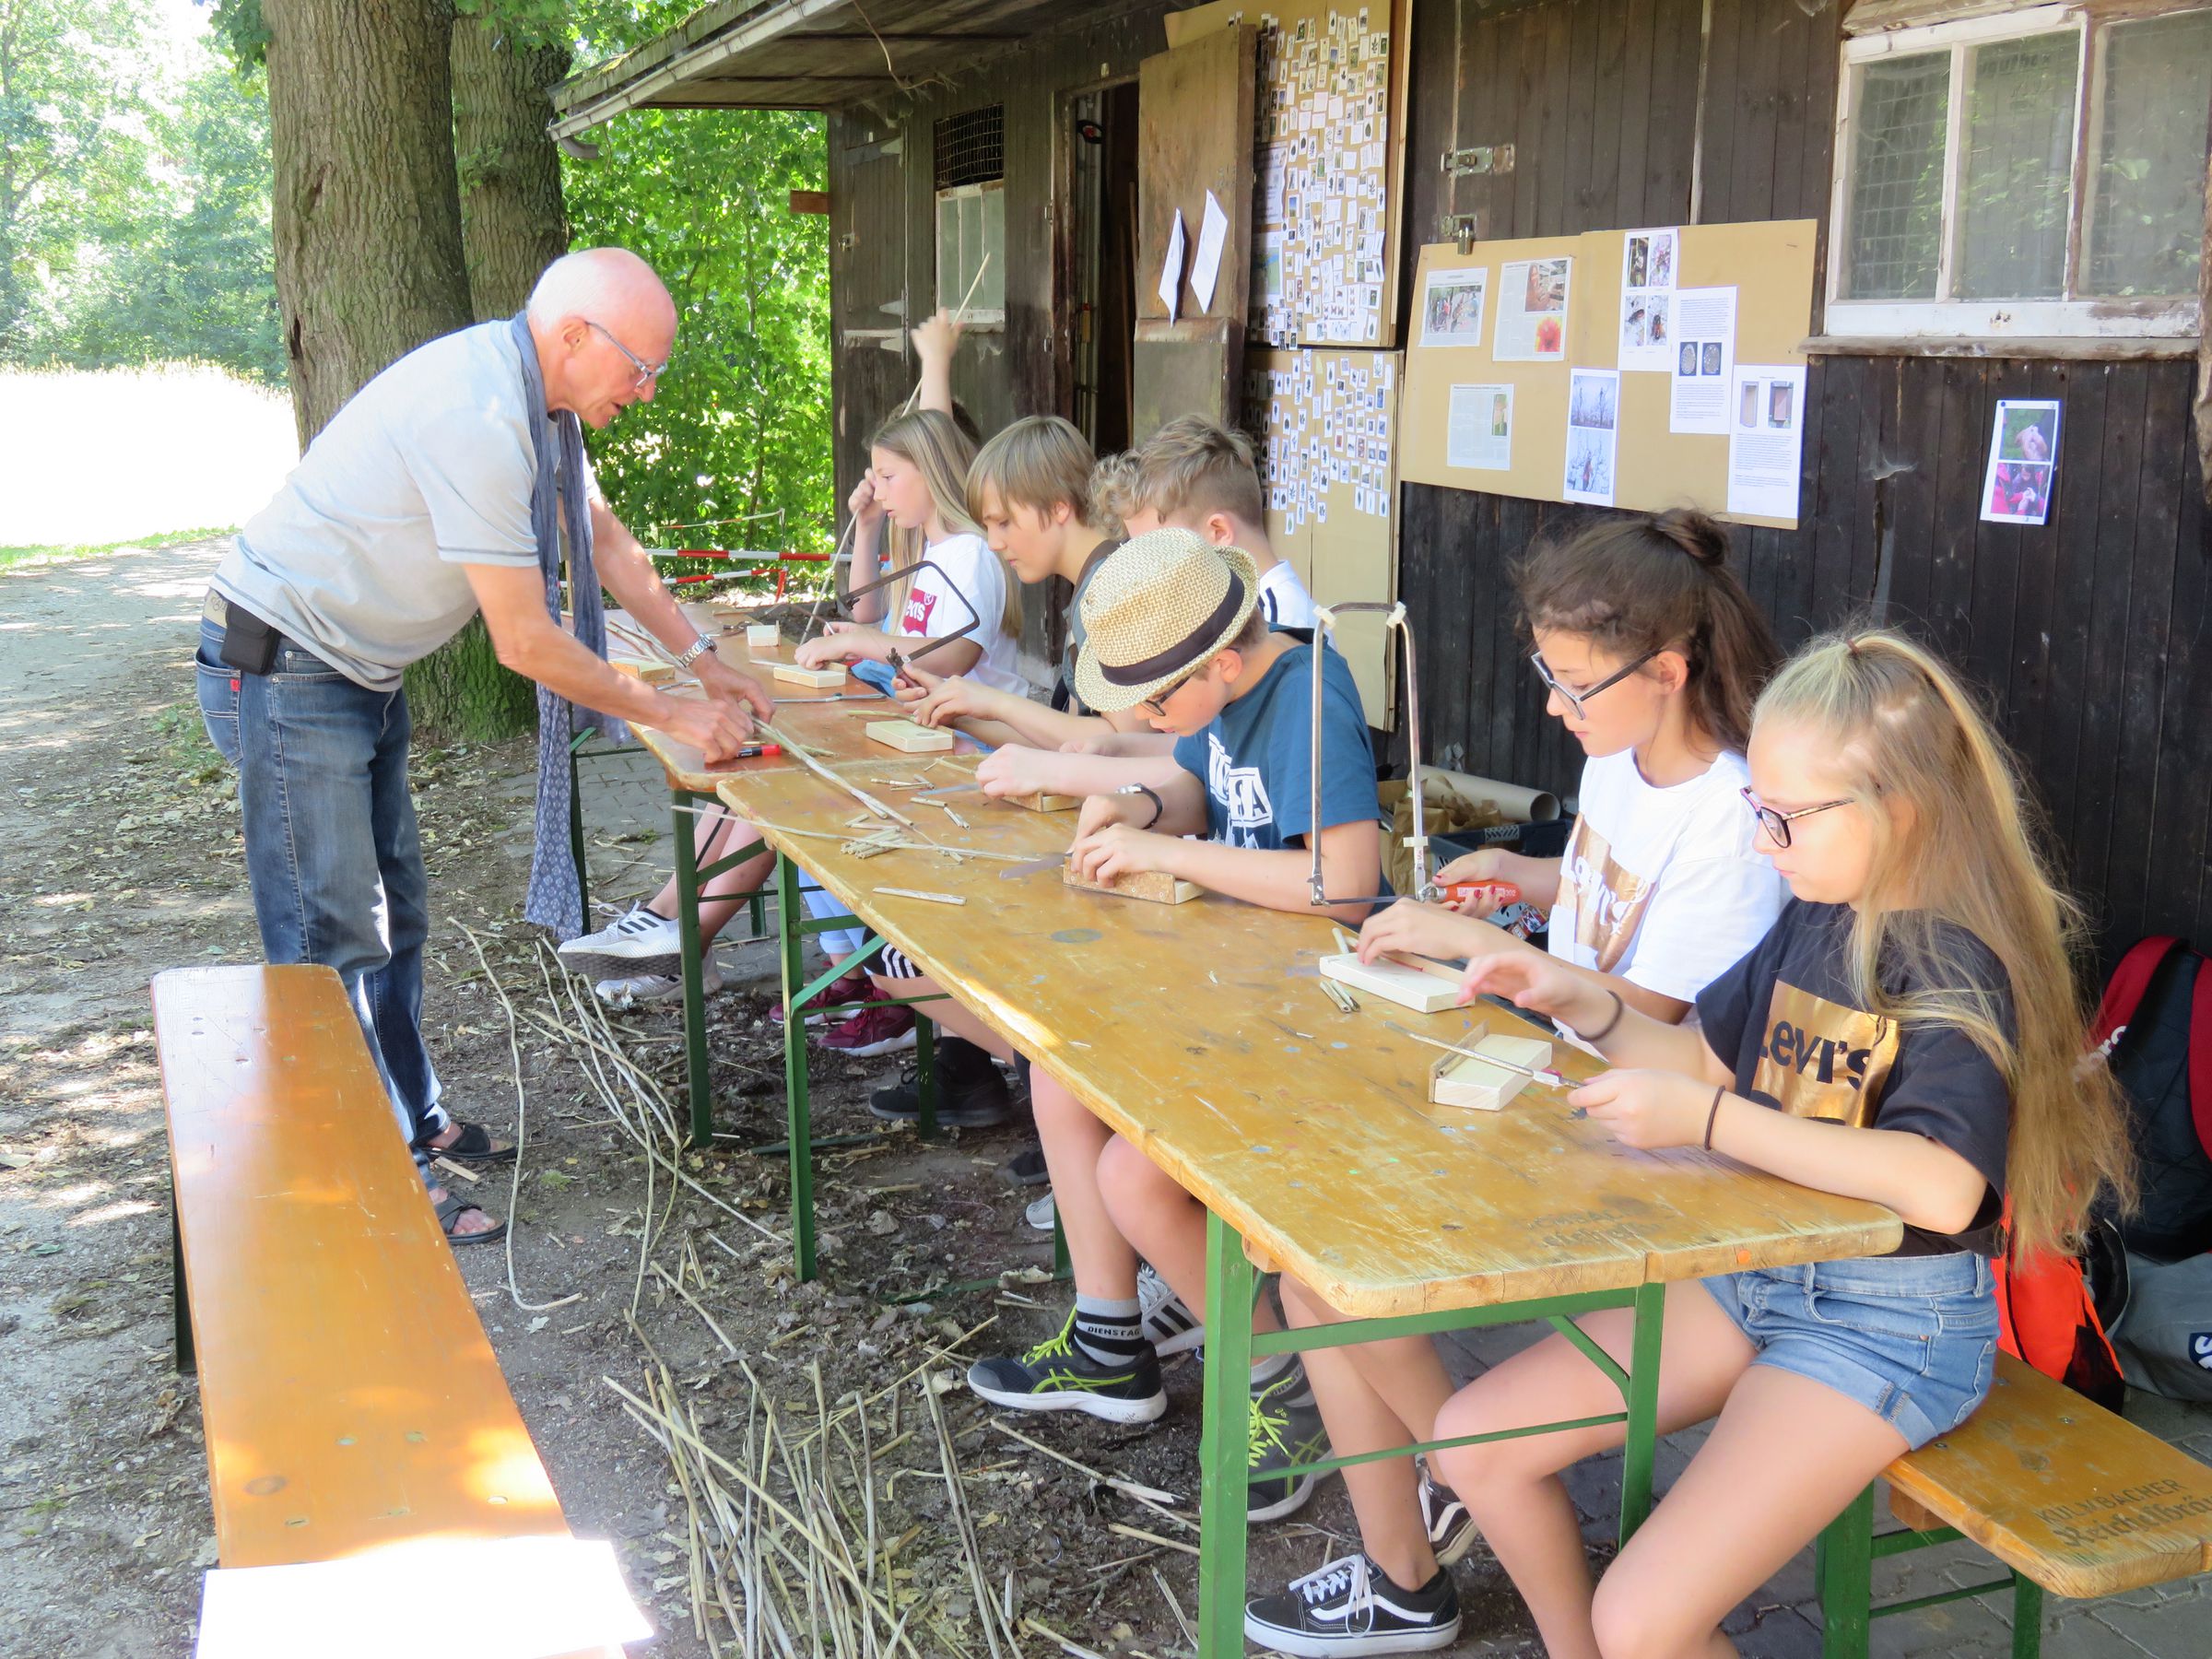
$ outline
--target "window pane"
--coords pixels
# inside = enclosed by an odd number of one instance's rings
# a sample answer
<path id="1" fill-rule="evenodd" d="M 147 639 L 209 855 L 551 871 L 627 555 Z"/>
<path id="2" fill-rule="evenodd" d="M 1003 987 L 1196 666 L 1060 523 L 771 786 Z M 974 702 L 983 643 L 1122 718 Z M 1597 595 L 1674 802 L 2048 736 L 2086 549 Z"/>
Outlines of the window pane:
<path id="1" fill-rule="evenodd" d="M 2103 38 L 2103 86 L 2092 187 L 2094 202 L 2083 287 L 2087 293 L 2108 296 L 2194 294 L 2197 289 L 2204 213 L 2206 112 L 2212 94 L 2212 10 L 2112 27 Z"/>
<path id="2" fill-rule="evenodd" d="M 1940 250 L 1942 191 L 1950 65 L 1949 53 L 1936 53 L 1872 62 L 1860 70 L 1849 190 L 1849 233 L 1842 296 L 1853 300 L 1936 298 Z"/>
<path id="3" fill-rule="evenodd" d="M 961 272 L 960 198 L 955 193 L 944 192 L 936 196 L 936 240 L 935 257 L 936 288 L 940 304 L 953 305 L 966 287 Z"/>
<path id="4" fill-rule="evenodd" d="M 978 202 L 978 233 L 971 244 L 969 276 L 973 277 L 976 264 L 987 255 L 990 262 L 976 287 L 975 298 L 971 303 L 975 310 L 1004 311 L 1006 272 L 1004 190 L 995 184 L 985 184 Z"/>
<path id="5" fill-rule="evenodd" d="M 2072 29 L 1980 46 L 1971 50 L 1960 184 L 1958 294 L 1981 299 L 2056 297 L 2063 294 L 2072 167 L 2072 141 L 2079 70 L 2079 34 Z"/>

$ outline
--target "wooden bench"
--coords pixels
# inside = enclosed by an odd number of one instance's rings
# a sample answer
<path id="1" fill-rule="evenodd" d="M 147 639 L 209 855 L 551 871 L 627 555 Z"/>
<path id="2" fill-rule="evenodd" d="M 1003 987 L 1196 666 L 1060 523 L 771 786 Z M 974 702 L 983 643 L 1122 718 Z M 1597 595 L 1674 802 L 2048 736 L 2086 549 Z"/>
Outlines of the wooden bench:
<path id="1" fill-rule="evenodd" d="M 431 1536 L 462 1540 L 568 1535 L 559 1504 L 514 1404 L 413 1163 L 337 973 L 324 966 L 177 969 L 153 980 L 155 1025 L 171 1145 L 177 1253 L 176 1324 L 181 1369 L 197 1364 L 219 1561 L 225 1569 L 331 1560 L 380 1546 Z"/>
<path id="2" fill-rule="evenodd" d="M 2014 1659 L 2032 1659 L 2041 1650 L 2043 1593 L 2088 1600 L 2212 1571 L 2212 1469 L 2006 1354 L 1999 1354 L 1992 1394 L 1962 1428 L 1899 1460 L 1887 1471 L 1891 1510 L 1903 1530 L 1874 1535 L 1872 1488 L 1821 1535 L 1816 1573 L 1823 1610 L 1825 1659 L 1863 1659 L 1868 1651 L 1870 1618 L 2009 1588 L 2014 1593 Z M 1872 1561 L 1961 1538 L 1979 1544 L 2010 1571 L 2006 1578 L 1877 1606 L 1871 1605 Z"/>

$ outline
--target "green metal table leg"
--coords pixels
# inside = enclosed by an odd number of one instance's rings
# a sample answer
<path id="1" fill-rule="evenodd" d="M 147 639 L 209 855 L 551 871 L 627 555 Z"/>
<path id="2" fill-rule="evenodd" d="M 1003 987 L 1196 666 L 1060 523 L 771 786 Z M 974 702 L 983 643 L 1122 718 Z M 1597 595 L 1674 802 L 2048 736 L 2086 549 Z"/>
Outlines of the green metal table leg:
<path id="1" fill-rule="evenodd" d="M 180 1374 L 191 1374 L 196 1371 L 196 1359 L 190 1315 L 188 1290 L 174 1188 L 172 1183 L 171 1218 L 173 1293 L 172 1298 L 176 1368 Z"/>
<path id="2" fill-rule="evenodd" d="M 936 1109 L 937 1103 L 935 1022 L 917 1010 L 915 1016 L 918 1115 L 918 1134 L 922 1138 L 934 1139 L 937 1135 Z"/>
<path id="3" fill-rule="evenodd" d="M 2044 1594 L 2042 1587 L 2032 1580 L 2016 1572 L 2014 1583 L 2012 1659 L 2040 1659 Z"/>
<path id="4" fill-rule="evenodd" d="M 590 920 L 591 903 L 585 836 L 579 782 L 579 769 L 577 747 L 590 734 L 588 730 L 571 746 L 569 757 L 570 782 L 570 818 L 569 829 L 573 864 L 576 870 L 581 917 L 586 932 L 592 931 Z"/>
<path id="5" fill-rule="evenodd" d="M 1218 1217 L 1208 1212 L 1206 1306 L 1209 1322 L 1206 1349 L 1201 1449 L 1202 1477 L 1198 1641 L 1200 1653 L 1210 1659 L 1233 1659 L 1244 1652 L 1242 1616 L 1246 1574 L 1251 1338 L 1249 1319 L 1220 1316 L 1220 1310 L 1243 1310 L 1251 1305 L 1256 1274 L 1244 1253 L 1241 1237 Z"/>
<path id="6" fill-rule="evenodd" d="M 1867 1659 L 1870 1640 L 1873 1488 L 1870 1484 L 1819 1535 L 1816 1544 L 1816 1584 L 1823 1620 L 1823 1659 Z"/>
<path id="7" fill-rule="evenodd" d="M 711 1076 L 705 1029 L 703 967 L 699 909 L 700 892 L 694 816 L 689 809 L 698 797 L 690 791 L 680 788 L 673 790 L 674 860 L 677 885 L 691 1147 L 703 1148 L 712 1142 L 712 1108 Z"/>
<path id="8" fill-rule="evenodd" d="M 1656 1410 L 1666 1287 L 1663 1284 L 1644 1284 L 1637 1289 L 1634 1301 L 1634 1328 L 1625 1399 L 1627 1417 L 1623 1457 L 1619 1542 L 1624 1545 L 1648 1516 L 1651 1509 L 1656 1437 Z"/>
<path id="9" fill-rule="evenodd" d="M 778 939 L 782 985 L 786 1012 L 784 1038 L 787 1109 L 787 1142 L 791 1193 L 791 1217 L 795 1272 L 802 1282 L 817 1277 L 815 1219 L 812 1186 L 809 1088 L 806 1028 L 798 994 L 806 988 L 796 865 L 788 858 L 779 858 L 776 869 L 779 918 Z"/>
<path id="10" fill-rule="evenodd" d="M 1061 1224 L 1055 1201 L 1053 1230 L 1053 1274 L 1054 1280 L 1064 1282 L 1072 1281 L 1072 1266 L 1064 1229 Z"/>

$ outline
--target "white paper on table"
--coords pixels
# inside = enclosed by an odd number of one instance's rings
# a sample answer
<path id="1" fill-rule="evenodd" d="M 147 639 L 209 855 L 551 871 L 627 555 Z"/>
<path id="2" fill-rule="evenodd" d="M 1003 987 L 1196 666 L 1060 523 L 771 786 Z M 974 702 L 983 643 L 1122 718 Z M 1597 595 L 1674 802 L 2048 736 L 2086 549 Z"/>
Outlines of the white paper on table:
<path id="1" fill-rule="evenodd" d="M 476 1540 L 427 1539 L 324 1562 L 208 1571 L 206 1575 L 195 1659 L 385 1659 L 389 1654 L 438 1649 L 480 1659 L 535 1659 L 648 1639 L 653 1629 L 628 1595 L 610 1543 L 561 1536 Z M 435 1611 L 426 1608 L 425 1584 L 466 1585 L 465 1593 L 437 1596 Z M 427 1620 L 437 1628 L 434 1642 L 426 1637 Z"/>
<path id="2" fill-rule="evenodd" d="M 1571 502 L 1606 506 L 1614 504 L 1620 383 L 1618 370 L 1571 370 L 1563 498 Z"/>
<path id="3" fill-rule="evenodd" d="M 1561 361 L 1564 358 L 1571 279 L 1572 257 L 1555 256 L 1542 259 L 1505 263 L 1500 269 L 1497 324 L 1492 355 L 1495 361 Z"/>
<path id="4" fill-rule="evenodd" d="M 1179 207 L 1175 213 L 1157 292 L 1167 309 L 1168 320 L 1171 323 L 1178 319 L 1182 270 L 1186 245 L 1186 232 L 1182 215 Z"/>
<path id="5" fill-rule="evenodd" d="M 1450 387 L 1447 437 L 1447 464 L 1452 466 L 1485 470 L 1510 471 L 1514 388 L 1510 384 L 1467 384 Z"/>
<path id="6" fill-rule="evenodd" d="M 1722 435 L 1730 430 L 1737 290 L 1732 287 L 1677 289 L 1673 304 L 1674 360 L 1670 368 L 1669 429 L 1672 433 Z"/>
<path id="7" fill-rule="evenodd" d="M 1804 409 L 1807 371 L 1801 366 L 1737 365 L 1732 376 L 1730 438 L 1726 509 L 1730 513 L 1795 521 L 1799 518 Z"/>
<path id="8" fill-rule="evenodd" d="M 1193 289 L 1199 300 L 1202 312 L 1210 307 L 1218 280 L 1229 222 L 1214 194 L 1210 190 L 1206 193 L 1205 211 L 1197 244 L 1192 277 Z"/>

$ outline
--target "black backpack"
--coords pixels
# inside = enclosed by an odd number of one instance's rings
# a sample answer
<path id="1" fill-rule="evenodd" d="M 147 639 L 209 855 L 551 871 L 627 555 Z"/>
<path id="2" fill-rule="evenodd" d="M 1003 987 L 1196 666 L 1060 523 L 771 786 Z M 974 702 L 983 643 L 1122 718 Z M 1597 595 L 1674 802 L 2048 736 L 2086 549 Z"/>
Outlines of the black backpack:
<path id="1" fill-rule="evenodd" d="M 2168 1263 L 2212 1251 L 2212 972 L 2206 971 L 2206 959 L 2175 937 L 2156 935 L 2138 942 L 2123 958 L 2107 984 L 2091 1039 L 2105 1047 L 2128 1103 L 2140 1185 L 2140 1205 L 2133 1215 L 2114 1218 L 2128 1250 Z"/>

